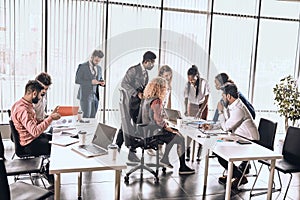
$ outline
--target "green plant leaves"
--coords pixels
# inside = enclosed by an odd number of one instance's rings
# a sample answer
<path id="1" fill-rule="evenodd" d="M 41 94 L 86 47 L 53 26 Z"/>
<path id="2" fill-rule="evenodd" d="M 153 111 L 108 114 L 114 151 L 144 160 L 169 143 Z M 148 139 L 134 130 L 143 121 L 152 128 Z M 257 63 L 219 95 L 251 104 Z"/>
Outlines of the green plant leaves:
<path id="1" fill-rule="evenodd" d="M 273 89 L 275 104 L 277 105 L 280 116 L 282 116 L 286 117 L 294 123 L 296 120 L 300 119 L 300 95 L 298 91 L 298 86 L 295 79 L 290 75 L 289 76 L 282 78 L 279 83 L 275 85 Z"/>

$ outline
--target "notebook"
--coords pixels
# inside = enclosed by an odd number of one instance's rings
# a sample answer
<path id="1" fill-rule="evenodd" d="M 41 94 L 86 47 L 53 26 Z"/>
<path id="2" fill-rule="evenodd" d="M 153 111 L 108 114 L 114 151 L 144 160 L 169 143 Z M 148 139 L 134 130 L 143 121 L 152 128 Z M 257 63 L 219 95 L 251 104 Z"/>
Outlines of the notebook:
<path id="1" fill-rule="evenodd" d="M 86 157 L 93 157 L 107 154 L 108 152 L 107 146 L 112 143 L 117 130 L 116 128 L 100 123 L 98 125 L 91 144 L 87 145 L 80 146 L 76 146 L 72 147 L 72 150 Z"/>
<path id="2" fill-rule="evenodd" d="M 79 106 L 59 106 L 58 113 L 62 116 L 69 116 L 76 115 L 78 114 Z"/>
<path id="3" fill-rule="evenodd" d="M 49 141 L 49 143 L 61 146 L 68 146 L 75 143 L 79 142 L 79 140 L 75 138 L 71 138 L 70 136 L 62 136 L 58 138 L 53 141 Z"/>
<path id="4" fill-rule="evenodd" d="M 216 135 L 223 134 L 227 134 L 229 133 L 221 129 L 215 129 L 205 130 L 201 128 L 202 129 L 198 129 L 204 134 L 209 135 L 213 135 L 218 134 Z"/>

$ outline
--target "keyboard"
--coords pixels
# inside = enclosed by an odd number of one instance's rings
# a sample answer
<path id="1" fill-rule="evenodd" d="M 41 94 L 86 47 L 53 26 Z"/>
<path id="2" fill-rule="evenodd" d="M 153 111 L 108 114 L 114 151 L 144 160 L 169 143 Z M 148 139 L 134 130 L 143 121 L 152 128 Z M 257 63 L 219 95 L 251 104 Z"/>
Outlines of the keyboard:
<path id="1" fill-rule="evenodd" d="M 92 145 L 86 145 L 88 146 L 83 146 L 82 148 L 94 154 L 104 153 L 108 152 L 107 151 L 99 147 Z"/>

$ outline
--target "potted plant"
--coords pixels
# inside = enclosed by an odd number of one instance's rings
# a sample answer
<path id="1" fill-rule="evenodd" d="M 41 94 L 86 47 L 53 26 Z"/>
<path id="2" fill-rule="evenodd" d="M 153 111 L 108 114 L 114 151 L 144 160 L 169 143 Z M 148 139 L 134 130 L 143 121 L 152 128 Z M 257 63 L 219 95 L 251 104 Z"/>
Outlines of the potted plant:
<path id="1" fill-rule="evenodd" d="M 294 127 L 296 120 L 300 119 L 300 95 L 298 91 L 298 86 L 296 80 L 290 75 L 286 77 L 283 77 L 278 84 L 277 83 L 273 89 L 273 92 L 275 95 L 274 101 L 278 108 L 278 113 L 279 111 L 280 115 L 285 117 L 285 127 L 287 131 L 288 125 L 288 120 L 292 121 L 292 124 Z"/>

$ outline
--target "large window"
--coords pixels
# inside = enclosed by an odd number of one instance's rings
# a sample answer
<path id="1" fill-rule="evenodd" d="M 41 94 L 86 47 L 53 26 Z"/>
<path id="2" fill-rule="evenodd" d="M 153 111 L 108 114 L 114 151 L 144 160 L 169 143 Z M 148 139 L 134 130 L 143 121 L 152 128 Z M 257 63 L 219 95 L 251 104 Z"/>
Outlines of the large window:
<path id="1" fill-rule="evenodd" d="M 42 70 L 44 65 L 44 38 L 45 36 L 43 18 L 44 20 L 44 1 L 36 0 L 15 1 L 5 0 L 1 0 L 0 3 L 0 104 L 1 116 L 0 121 L 7 121 L 8 115 L 4 111 L 11 108 L 12 105 L 15 101 L 23 96 L 25 85 L 29 79 L 34 79 L 36 74 Z"/>
<path id="2" fill-rule="evenodd" d="M 172 97 L 172 107 L 183 111 L 183 89 L 186 82 L 186 71 L 193 64 L 197 65 L 202 76 L 209 81 L 211 92 L 209 103 L 209 117 L 211 117 L 221 96 L 214 86 L 214 77 L 221 72 L 226 72 L 237 85 L 240 91 L 253 103 L 257 113 L 257 120 L 261 117 L 276 119 L 279 123 L 279 130 L 283 121 L 273 103 L 272 87 L 283 77 L 288 75 L 299 76 L 300 42 L 300 3 L 291 1 L 257 0 L 243 0 L 242 5 L 240 0 L 229 0 L 201 1 L 197 0 L 185 1 L 179 0 L 163 1 L 163 15 L 160 0 L 152 0 L 98 1 L 94 0 L 84 1 L 63 0 L 57 1 L 24 0 L 20 1 L 0 0 L 0 121 L 7 122 L 7 114 L 3 112 L 10 108 L 13 103 L 23 95 L 25 83 L 42 71 L 46 71 L 53 77 L 53 83 L 48 96 L 48 109 L 52 109 L 57 105 L 79 105 L 76 97 L 78 86 L 74 81 L 78 65 L 88 60 L 94 49 L 102 49 L 106 55 L 101 64 L 107 84 L 106 88 L 101 88 L 101 98 L 97 117 L 102 120 L 105 113 L 105 121 L 117 126 L 120 122 L 119 103 L 119 89 L 120 83 L 128 68 L 142 61 L 142 56 L 145 51 L 151 50 L 157 54 L 157 65 L 150 73 L 150 79 L 157 76 L 158 60 L 160 65 L 168 64 L 173 70 Z"/>

